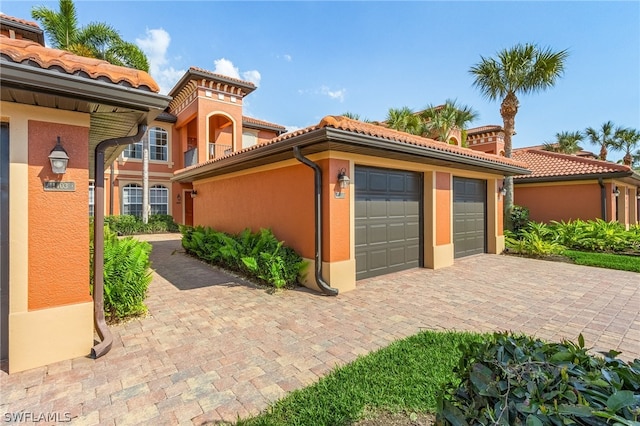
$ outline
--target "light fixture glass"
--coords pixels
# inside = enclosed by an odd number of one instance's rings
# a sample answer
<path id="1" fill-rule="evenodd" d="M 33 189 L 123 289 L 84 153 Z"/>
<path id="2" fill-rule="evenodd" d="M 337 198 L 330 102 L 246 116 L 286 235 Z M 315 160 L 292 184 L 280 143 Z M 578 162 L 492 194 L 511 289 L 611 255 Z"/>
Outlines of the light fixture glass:
<path id="1" fill-rule="evenodd" d="M 340 186 L 341 190 L 342 189 L 348 188 L 348 187 L 350 183 L 350 178 L 346 175 L 346 171 L 343 167 L 339 172 L 338 177 L 338 182 Z"/>
<path id="2" fill-rule="evenodd" d="M 60 138 L 58 135 L 56 146 L 53 148 L 48 157 L 50 160 L 51 166 L 53 173 L 60 174 L 64 174 L 66 171 L 69 159 L 69 157 L 67 153 L 64 149 L 61 144 Z"/>
<path id="3" fill-rule="evenodd" d="M 613 190 L 613 193 L 615 197 L 618 197 L 620 195 L 620 191 L 618 187 L 616 185 Z"/>

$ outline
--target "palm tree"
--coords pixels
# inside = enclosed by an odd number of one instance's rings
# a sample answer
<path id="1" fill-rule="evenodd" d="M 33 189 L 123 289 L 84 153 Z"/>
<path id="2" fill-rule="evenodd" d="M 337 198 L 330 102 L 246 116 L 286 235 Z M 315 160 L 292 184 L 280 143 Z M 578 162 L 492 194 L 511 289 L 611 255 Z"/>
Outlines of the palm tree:
<path id="1" fill-rule="evenodd" d="M 600 149 L 599 159 L 605 161 L 607 160 L 608 148 L 615 148 L 616 141 L 617 137 L 615 136 L 623 129 L 619 127 L 614 128 L 614 122 L 608 121 L 603 123 L 599 129 L 588 127 L 585 131 L 585 133 L 592 144 L 599 145 Z"/>
<path id="2" fill-rule="evenodd" d="M 409 108 L 405 106 L 401 108 L 390 108 L 387 115 L 386 122 L 387 126 L 392 129 L 416 135 L 421 135 L 424 129 L 421 118 L 417 115 Z"/>
<path id="3" fill-rule="evenodd" d="M 59 12 L 43 6 L 34 7 L 31 12 L 32 17 L 43 26 L 52 47 L 70 52 L 80 56 L 101 59 L 113 64 L 141 70 L 149 72 L 149 65 L 146 55 L 134 44 L 124 41 L 116 30 L 108 24 L 102 23 L 91 23 L 84 27 L 79 27 L 75 5 L 72 0 L 59 0 Z"/>
<path id="4" fill-rule="evenodd" d="M 574 154 L 582 149 L 578 144 L 584 139 L 584 135 L 579 131 L 572 132 L 564 131 L 556 134 L 556 142 L 551 142 L 545 143 L 543 147 L 544 150 L 568 154 Z"/>
<path id="5" fill-rule="evenodd" d="M 624 151 L 623 164 L 630 166 L 634 163 L 634 157 L 633 150 L 640 145 L 640 133 L 637 129 L 629 128 L 619 129 L 615 132 L 616 140 L 613 145 L 614 149 Z"/>
<path id="6" fill-rule="evenodd" d="M 564 65 L 568 54 L 568 50 L 554 51 L 549 47 L 541 48 L 534 44 L 518 44 L 510 49 L 505 49 L 497 53 L 497 58 L 487 58 L 481 57 L 481 61 L 470 68 L 469 72 L 475 77 L 474 84 L 489 100 L 501 100 L 500 112 L 503 120 L 505 156 L 510 158 L 512 151 L 512 137 L 515 133 L 515 119 L 519 106 L 519 101 L 517 96 L 542 91 L 554 86 L 556 81 L 564 72 Z M 507 229 L 511 229 L 511 211 L 513 207 L 513 177 L 506 177 L 504 186 L 506 193 L 504 200 L 504 218 Z"/>
<path id="7" fill-rule="evenodd" d="M 420 115 L 424 122 L 424 126 L 429 132 L 437 135 L 436 138 L 441 141 L 447 142 L 452 129 L 457 128 L 464 132 L 468 124 L 478 118 L 479 114 L 469 106 L 465 105 L 457 105 L 456 100 L 447 99 L 444 105 L 436 107 L 429 105 Z M 463 146 L 465 141 L 463 140 Z"/>

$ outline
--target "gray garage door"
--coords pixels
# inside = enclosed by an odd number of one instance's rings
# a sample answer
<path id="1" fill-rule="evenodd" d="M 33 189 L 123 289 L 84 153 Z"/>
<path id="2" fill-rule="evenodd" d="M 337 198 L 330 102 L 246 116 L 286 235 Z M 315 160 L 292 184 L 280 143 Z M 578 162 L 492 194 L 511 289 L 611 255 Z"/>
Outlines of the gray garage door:
<path id="1" fill-rule="evenodd" d="M 453 211 L 454 227 L 453 225 L 454 243 L 454 257 L 457 258 L 475 254 L 484 253 L 486 250 L 486 181 L 482 180 L 453 177 L 453 182 L 454 192 Z"/>
<path id="2" fill-rule="evenodd" d="M 420 266 L 421 248 L 421 179 L 418 173 L 360 166 L 355 166 L 355 233 L 356 279 L 360 279 Z"/>

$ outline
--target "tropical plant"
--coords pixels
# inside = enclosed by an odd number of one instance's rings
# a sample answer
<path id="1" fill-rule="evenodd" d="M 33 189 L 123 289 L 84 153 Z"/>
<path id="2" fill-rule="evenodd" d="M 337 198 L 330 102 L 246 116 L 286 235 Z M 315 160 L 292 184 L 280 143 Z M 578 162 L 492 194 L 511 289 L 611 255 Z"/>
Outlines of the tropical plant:
<path id="1" fill-rule="evenodd" d="M 105 23 L 91 23 L 83 27 L 79 27 L 76 9 L 72 0 L 59 0 L 59 12 L 44 6 L 32 7 L 31 16 L 43 26 L 52 47 L 70 52 L 80 56 L 102 59 L 112 64 L 147 71 L 149 70 L 149 64 L 146 56 L 139 47 L 134 44 L 123 40 L 117 30 Z"/>
<path id="2" fill-rule="evenodd" d="M 632 128 L 623 128 L 625 129 L 620 129 L 615 133 L 616 139 L 613 145 L 614 149 L 623 151 L 625 154 L 622 160 L 623 164 L 630 166 L 632 166 L 634 162 L 633 150 L 640 145 L 640 131 Z"/>
<path id="3" fill-rule="evenodd" d="M 424 127 L 427 131 L 435 136 L 439 141 L 447 142 L 450 136 L 450 131 L 456 128 L 462 131 L 467 130 L 467 125 L 477 119 L 479 114 L 469 106 L 465 105 L 458 105 L 456 100 L 447 99 L 444 105 L 440 106 L 435 106 L 429 105 L 420 115 L 424 123 Z M 467 141 L 460 141 L 464 145 Z"/>
<path id="4" fill-rule="evenodd" d="M 346 111 L 348 112 L 343 113 L 342 116 L 347 118 L 355 120 L 364 122 L 365 123 L 372 123 L 372 121 L 366 118 L 361 118 L 359 114 L 350 112 Z"/>
<path id="5" fill-rule="evenodd" d="M 579 131 L 569 132 L 571 131 L 563 131 L 555 135 L 556 140 L 553 142 L 548 142 L 544 144 L 543 149 L 549 151 L 567 154 L 574 154 L 582 149 L 578 144 L 584 139 L 584 135 Z"/>
<path id="6" fill-rule="evenodd" d="M 582 335 L 578 335 L 578 344 L 565 340 L 559 343 L 549 343 L 526 336 L 507 333 L 496 333 L 478 344 L 473 342 L 465 346 L 457 372 L 462 377 L 462 383 L 453 382 L 439 400 L 438 424 L 449 425 L 591 425 L 606 425 L 637 426 L 640 417 L 640 359 L 627 363 L 616 357 L 621 353 L 611 350 L 601 357 L 589 354 Z"/>
<path id="7" fill-rule="evenodd" d="M 469 72 L 475 77 L 474 84 L 489 100 L 501 100 L 500 112 L 503 120 L 505 151 L 505 156 L 511 159 L 512 145 L 512 137 L 515 133 L 515 119 L 519 106 L 518 95 L 524 95 L 541 91 L 554 86 L 557 80 L 564 72 L 564 63 L 569 54 L 567 50 L 555 51 L 547 47 L 541 48 L 534 44 L 518 44 L 512 48 L 499 51 L 496 58 L 487 58 L 481 57 L 481 61 L 470 68 Z M 507 192 L 504 201 L 504 209 L 505 225 L 507 229 L 513 229 L 510 220 L 510 214 L 513 207 L 513 177 L 506 177 L 504 186 Z"/>
<path id="8" fill-rule="evenodd" d="M 148 242 L 138 241 L 131 237 L 119 238 L 116 233 L 111 231 L 105 225 L 104 232 L 104 302 L 105 317 L 109 321 L 116 321 L 146 313 L 147 308 L 144 303 L 148 287 L 152 279 L 149 256 L 152 248 Z M 93 274 L 90 274 L 90 284 L 93 292 Z M 90 252 L 93 253 L 93 237 L 90 242 Z M 91 263 L 90 270 L 93 270 L 93 255 L 90 255 Z"/>
<path id="9" fill-rule="evenodd" d="M 126 235 L 171 232 L 177 232 L 179 229 L 172 216 L 161 214 L 154 214 L 150 216 L 147 224 L 143 223 L 142 218 L 132 215 L 121 215 L 105 216 L 104 223 L 114 232 L 121 236 Z"/>
<path id="10" fill-rule="evenodd" d="M 420 117 L 409 108 L 405 106 L 401 108 L 390 108 L 385 121 L 387 126 L 392 129 L 416 135 L 422 135 L 424 131 L 423 123 Z"/>
<path id="11" fill-rule="evenodd" d="M 618 126 L 617 129 L 612 121 L 607 121 L 598 128 L 588 127 L 584 132 L 591 143 L 600 147 L 599 159 L 603 161 L 607 161 L 608 149 L 611 148 L 615 148 L 616 144 L 617 136 L 622 129 Z"/>
<path id="12" fill-rule="evenodd" d="M 263 229 L 253 234 L 248 228 L 236 235 L 231 235 L 208 228 L 197 226 L 199 227 L 181 227 L 183 246 L 189 254 L 219 266 L 246 274 L 274 287 L 279 288 L 295 284 L 298 280 L 306 265 L 302 258 L 292 249 L 284 246 L 283 242 L 279 241 L 269 229 Z"/>

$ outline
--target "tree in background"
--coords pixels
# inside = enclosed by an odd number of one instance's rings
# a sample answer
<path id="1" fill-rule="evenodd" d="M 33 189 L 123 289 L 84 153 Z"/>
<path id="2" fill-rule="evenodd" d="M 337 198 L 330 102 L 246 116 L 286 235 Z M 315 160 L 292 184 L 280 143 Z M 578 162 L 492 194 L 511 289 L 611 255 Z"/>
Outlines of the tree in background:
<path id="1" fill-rule="evenodd" d="M 555 134 L 556 140 L 553 142 L 544 143 L 543 149 L 549 151 L 567 154 L 574 154 L 582 149 L 578 144 L 584 139 L 584 135 L 579 131 L 569 132 L 568 130 Z"/>
<path id="2" fill-rule="evenodd" d="M 630 166 L 634 165 L 634 156 L 633 151 L 640 146 L 640 133 L 637 129 L 629 128 L 622 129 L 618 129 L 615 133 L 615 141 L 613 145 L 613 149 L 625 152 L 625 154 L 622 160 L 623 164 Z M 636 155 L 640 155 L 640 151 L 637 151 Z"/>
<path id="3" fill-rule="evenodd" d="M 424 134 L 424 126 L 421 118 L 409 108 L 405 106 L 401 108 L 390 108 L 385 121 L 387 126 L 392 129 L 420 136 Z"/>
<path id="4" fill-rule="evenodd" d="M 568 56 L 568 50 L 555 51 L 547 47 L 541 48 L 534 44 L 518 44 L 511 48 L 499 51 L 494 59 L 481 57 L 481 61 L 470 68 L 469 72 L 474 76 L 474 86 L 478 88 L 488 100 L 501 100 L 500 113 L 503 119 L 505 156 L 511 159 L 512 147 L 512 137 L 515 133 L 515 119 L 519 106 L 518 96 L 542 91 L 554 86 L 559 77 L 563 75 L 565 62 Z M 505 228 L 511 229 L 511 211 L 513 207 L 513 177 L 506 177 L 504 186 L 506 193 L 504 200 L 504 210 Z"/>
<path id="5" fill-rule="evenodd" d="M 608 150 L 610 148 L 615 149 L 617 136 L 616 135 L 623 129 L 619 127 L 615 128 L 613 121 L 607 121 L 601 125 L 598 129 L 589 126 L 585 131 L 585 133 L 591 143 L 600 146 L 599 160 L 607 161 Z"/>
<path id="6" fill-rule="evenodd" d="M 146 55 L 135 44 L 124 41 L 116 29 L 105 23 L 91 23 L 83 27 L 79 27 L 75 5 L 72 0 L 59 0 L 59 12 L 43 6 L 33 7 L 31 13 L 32 17 L 42 25 L 52 47 L 70 52 L 76 55 L 104 60 L 112 64 L 142 70 L 148 72 L 149 64 Z"/>
<path id="7" fill-rule="evenodd" d="M 479 114 L 469 106 L 465 105 L 458 105 L 456 100 L 447 99 L 444 105 L 440 106 L 428 106 L 420 115 L 423 121 L 425 129 L 434 137 L 443 142 L 448 142 L 452 130 L 457 128 L 463 132 L 462 145 L 466 145 L 466 133 L 467 125 L 477 119 Z"/>

